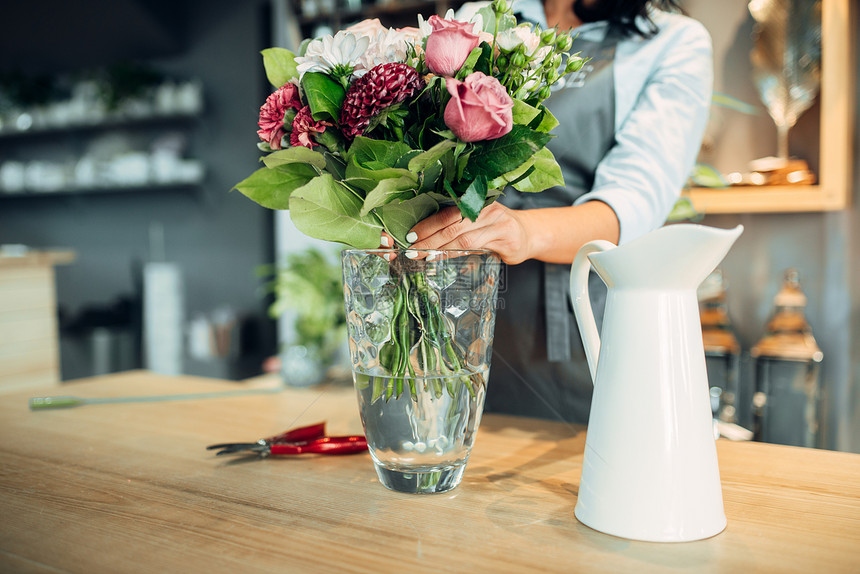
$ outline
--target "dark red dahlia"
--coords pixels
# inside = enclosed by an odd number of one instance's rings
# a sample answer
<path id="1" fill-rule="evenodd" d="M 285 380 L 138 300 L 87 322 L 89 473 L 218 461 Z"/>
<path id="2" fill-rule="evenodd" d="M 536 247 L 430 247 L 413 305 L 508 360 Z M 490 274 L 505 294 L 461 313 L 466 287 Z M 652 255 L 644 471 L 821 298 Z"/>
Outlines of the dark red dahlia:
<path id="1" fill-rule="evenodd" d="M 387 107 L 400 103 L 409 98 L 423 88 L 424 82 L 415 69 L 403 63 L 387 63 L 376 66 L 354 82 L 347 91 L 341 111 L 341 128 L 344 135 L 350 139 L 362 134 L 374 117 Z"/>

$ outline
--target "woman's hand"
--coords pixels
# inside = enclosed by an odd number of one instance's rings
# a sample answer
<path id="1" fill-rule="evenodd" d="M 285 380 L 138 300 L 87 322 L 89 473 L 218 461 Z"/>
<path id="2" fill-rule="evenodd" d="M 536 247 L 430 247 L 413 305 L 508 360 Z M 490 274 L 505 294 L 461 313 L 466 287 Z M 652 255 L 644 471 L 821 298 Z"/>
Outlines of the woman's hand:
<path id="1" fill-rule="evenodd" d="M 483 209 L 474 223 L 463 217 L 457 207 L 448 207 L 416 224 L 407 236 L 407 240 L 413 239 L 411 247 L 419 249 L 488 249 L 497 253 L 506 264 L 517 264 L 529 258 L 529 238 L 524 225 L 521 212 L 507 208 L 497 201 Z"/>
<path id="2" fill-rule="evenodd" d="M 581 205 L 525 210 L 512 210 L 496 202 L 483 209 L 475 222 L 463 218 L 457 207 L 448 207 L 416 224 L 406 238 L 414 249 L 488 249 L 496 252 L 506 264 L 516 264 L 530 258 L 552 263 L 571 263 L 580 247 L 586 242 L 596 239 L 604 239 L 617 244 L 620 232 L 619 222 L 612 208 L 600 201 L 591 201 Z M 394 244 L 393 239 L 383 232 L 381 248 L 391 248 Z"/>

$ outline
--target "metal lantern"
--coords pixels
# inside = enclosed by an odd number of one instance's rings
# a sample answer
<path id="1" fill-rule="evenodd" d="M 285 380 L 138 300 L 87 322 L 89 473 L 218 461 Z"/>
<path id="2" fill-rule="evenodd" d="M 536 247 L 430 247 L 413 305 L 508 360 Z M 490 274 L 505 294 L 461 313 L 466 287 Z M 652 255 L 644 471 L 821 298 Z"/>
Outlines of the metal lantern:
<path id="1" fill-rule="evenodd" d="M 798 446 L 816 447 L 818 439 L 819 423 L 820 365 L 823 359 L 823 354 L 816 342 L 805 316 L 807 299 L 800 287 L 797 269 L 788 269 L 781 288 L 774 300 L 774 311 L 768 322 L 765 335 L 751 350 L 751 356 L 755 359 L 756 391 L 753 397 L 753 409 L 755 424 L 755 437 L 759 441 Z"/>
<path id="2" fill-rule="evenodd" d="M 715 420 L 730 423 L 739 423 L 737 409 L 739 392 L 740 346 L 728 314 L 726 299 L 726 283 L 722 270 L 718 268 L 702 283 L 698 290 L 698 296 L 707 371 L 710 389 L 711 405 Z"/>

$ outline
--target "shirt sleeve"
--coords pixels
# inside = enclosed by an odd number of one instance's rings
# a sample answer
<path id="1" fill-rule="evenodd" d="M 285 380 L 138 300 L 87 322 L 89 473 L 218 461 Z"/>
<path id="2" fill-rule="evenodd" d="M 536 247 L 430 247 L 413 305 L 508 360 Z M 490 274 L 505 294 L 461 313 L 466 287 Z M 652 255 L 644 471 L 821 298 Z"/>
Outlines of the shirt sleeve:
<path id="1" fill-rule="evenodd" d="M 630 113 L 618 123 L 617 119 L 616 143 L 598 165 L 592 190 L 576 200 L 575 205 L 594 200 L 605 202 L 615 211 L 620 223 L 620 244 L 662 226 L 678 197 L 693 167 L 700 146 L 710 109 L 713 79 L 713 57 L 710 35 L 698 21 L 677 15 L 677 20 L 658 34 L 664 34 L 665 42 L 646 41 L 637 50 L 624 70 L 615 69 L 616 91 L 631 89 L 625 75 L 627 69 L 647 70 L 647 75 Z"/>

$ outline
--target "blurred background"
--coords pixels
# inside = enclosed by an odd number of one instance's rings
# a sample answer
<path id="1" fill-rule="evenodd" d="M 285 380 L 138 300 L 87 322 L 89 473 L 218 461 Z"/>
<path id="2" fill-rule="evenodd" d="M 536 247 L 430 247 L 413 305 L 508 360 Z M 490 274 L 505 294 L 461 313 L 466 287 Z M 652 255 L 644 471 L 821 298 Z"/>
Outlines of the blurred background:
<path id="1" fill-rule="evenodd" d="M 416 14 L 440 13 L 463 2 L 336 0 L 92 0 L 77 2 L 6 2 L 0 34 L 0 261 L 0 287 L 37 297 L 51 308 L 45 328 L 35 329 L 36 319 L 0 299 L 0 317 L 13 326 L 0 331 L 0 384 L 37 384 L 52 375 L 39 366 L 53 320 L 58 331 L 53 368 L 61 381 L 137 368 L 241 380 L 262 373 L 265 358 L 277 355 L 296 339 L 293 311 L 286 309 L 280 322 L 268 314 L 274 300 L 259 269 L 315 246 L 333 257 L 333 247 L 317 244 L 293 229 L 287 216 L 267 211 L 230 189 L 258 166 L 256 123 L 259 109 L 269 91 L 259 52 L 273 44 L 295 49 L 302 38 L 335 31 L 362 18 L 379 17 L 386 25 L 415 25 Z M 746 230 L 721 267 L 725 309 L 738 344 L 733 387 L 737 422 L 750 429 L 757 424 L 751 403 L 761 383 L 761 365 L 750 352 L 764 336 L 787 270 L 794 269 L 806 299 L 801 309 L 824 359 L 815 361 L 817 413 L 814 446 L 860 453 L 860 172 L 853 168 L 842 190 L 849 206 L 833 210 L 790 208 L 775 199 L 773 207 L 745 210 L 743 202 L 720 213 L 696 215 L 703 224 L 726 228 L 742 223 Z M 749 76 L 754 23 L 745 0 L 717 3 L 689 0 L 682 5 L 711 30 L 715 49 L 716 89 L 751 108 L 716 108 L 701 161 L 723 174 L 746 170 L 751 160 L 776 154 L 776 129 Z M 818 98 L 791 131 L 791 150 L 820 178 L 823 116 Z M 849 168 L 858 165 L 857 66 L 845 89 L 852 99 L 843 123 L 851 145 Z M 28 269 L 46 269 L 6 284 L 1 277 L 26 260 Z M 842 57 L 857 61 L 857 43 L 845 42 Z M 856 39 L 859 10 L 854 10 L 847 27 Z"/>

